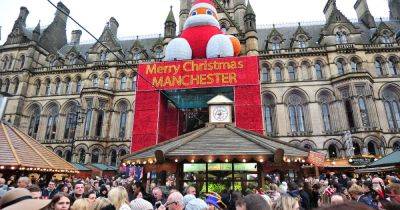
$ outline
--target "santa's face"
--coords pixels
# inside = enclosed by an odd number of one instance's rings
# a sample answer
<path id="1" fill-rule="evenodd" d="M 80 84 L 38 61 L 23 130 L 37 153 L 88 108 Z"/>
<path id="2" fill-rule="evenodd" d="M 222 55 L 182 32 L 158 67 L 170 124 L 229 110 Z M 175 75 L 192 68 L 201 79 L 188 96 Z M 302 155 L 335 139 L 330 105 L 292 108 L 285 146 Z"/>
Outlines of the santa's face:
<path id="1" fill-rule="evenodd" d="M 190 27 L 207 25 L 214 26 L 220 28 L 220 25 L 217 19 L 217 16 L 215 8 L 211 9 L 206 7 L 200 6 L 195 6 L 197 5 L 193 6 L 191 10 L 188 18 L 186 21 L 183 29 L 189 28 Z"/>

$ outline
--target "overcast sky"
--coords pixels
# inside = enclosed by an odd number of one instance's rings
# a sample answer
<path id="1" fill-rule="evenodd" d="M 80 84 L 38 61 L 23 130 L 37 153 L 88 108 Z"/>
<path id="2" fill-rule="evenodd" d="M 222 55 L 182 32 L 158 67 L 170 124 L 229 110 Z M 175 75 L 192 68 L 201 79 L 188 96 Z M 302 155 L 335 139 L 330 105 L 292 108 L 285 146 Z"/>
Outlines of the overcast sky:
<path id="1" fill-rule="evenodd" d="M 118 31 L 118 37 L 133 37 L 137 35 L 146 35 L 163 33 L 163 24 L 169 11 L 170 6 L 172 4 L 176 20 L 178 21 L 179 9 L 179 0 L 72 0 L 61 0 L 71 11 L 70 15 L 80 22 L 84 26 L 97 37 L 100 35 L 106 23 L 110 17 L 115 17 L 120 24 Z M 250 0 L 257 17 L 257 25 L 289 23 L 317 21 L 324 20 L 323 9 L 328 0 Z M 13 24 L 19 13 L 20 6 L 26 6 L 30 12 L 27 21 L 27 27 L 35 27 L 40 19 L 42 26 L 50 24 L 54 17 L 55 9 L 45 0 L 0 0 L 0 26 L 2 26 L 0 44 L 4 43 L 12 28 Z M 384 17 L 388 17 L 388 9 L 387 0 L 368 0 L 369 7 L 375 18 Z M 357 19 L 353 6 L 356 0 L 337 0 L 338 7 L 349 19 Z M 79 28 L 70 20 L 68 20 L 67 32 L 69 37 L 71 31 Z M 83 42 L 92 40 L 87 33 L 83 33 L 82 38 Z M 58 0 L 52 0 L 56 4 Z"/>

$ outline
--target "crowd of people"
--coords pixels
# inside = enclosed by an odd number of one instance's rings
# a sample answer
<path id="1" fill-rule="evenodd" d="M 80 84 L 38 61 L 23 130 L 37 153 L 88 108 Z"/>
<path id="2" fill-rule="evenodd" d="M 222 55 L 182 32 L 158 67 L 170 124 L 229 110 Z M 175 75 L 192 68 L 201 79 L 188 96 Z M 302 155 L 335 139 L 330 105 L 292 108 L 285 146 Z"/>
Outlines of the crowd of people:
<path id="1" fill-rule="evenodd" d="M 37 210 L 41 209 L 50 210 L 164 210 L 290 210 L 309 210 L 313 209 L 330 210 L 353 210 L 357 209 L 364 210 L 400 210 L 400 179 L 395 175 L 387 175 L 383 177 L 376 174 L 355 179 L 343 174 L 323 176 L 316 178 L 309 177 L 298 182 L 288 182 L 277 180 L 269 180 L 265 187 L 243 192 L 230 190 L 225 190 L 219 194 L 215 193 L 199 194 L 194 186 L 189 186 L 182 192 L 170 187 L 162 186 L 154 186 L 149 190 L 140 182 L 136 182 L 132 179 L 113 178 L 109 179 L 100 178 L 94 179 L 72 179 L 66 178 L 61 181 L 50 180 L 47 184 L 42 181 L 31 180 L 27 177 L 20 177 L 15 184 L 0 177 L 0 209 L 9 210 Z"/>

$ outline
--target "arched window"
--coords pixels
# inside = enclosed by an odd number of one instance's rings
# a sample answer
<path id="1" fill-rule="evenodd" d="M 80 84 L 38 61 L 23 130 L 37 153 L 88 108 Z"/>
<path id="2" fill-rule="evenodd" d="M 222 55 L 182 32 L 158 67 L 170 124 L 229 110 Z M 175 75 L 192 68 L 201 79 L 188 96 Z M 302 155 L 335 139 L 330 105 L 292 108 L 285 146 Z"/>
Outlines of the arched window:
<path id="1" fill-rule="evenodd" d="M 126 150 L 122 149 L 121 151 L 120 149 L 119 156 L 119 157 L 123 157 L 124 156 L 127 154 Z"/>
<path id="2" fill-rule="evenodd" d="M 400 98 L 398 94 L 397 95 L 397 90 L 392 88 L 388 88 L 383 91 L 383 100 L 385 108 L 387 118 L 390 130 L 391 129 L 399 129 L 400 127 Z"/>
<path id="3" fill-rule="evenodd" d="M 289 80 L 293 81 L 296 80 L 297 80 L 297 76 L 294 64 L 290 63 L 292 64 L 289 64 L 288 68 Z"/>
<path id="4" fill-rule="evenodd" d="M 80 77 L 77 77 L 76 82 L 77 83 L 76 88 L 76 93 L 80 93 L 82 89 L 82 81 Z"/>
<path id="5" fill-rule="evenodd" d="M 57 150 L 56 153 L 59 157 L 60 157 L 64 156 L 62 155 L 62 151 L 61 150 Z"/>
<path id="6" fill-rule="evenodd" d="M 107 52 L 105 51 L 101 51 L 100 54 L 100 61 L 104 62 L 105 61 L 107 60 Z"/>
<path id="7" fill-rule="evenodd" d="M 302 49 L 306 48 L 307 46 L 306 42 L 306 38 L 303 34 L 302 36 L 299 36 L 298 43 L 298 47 Z"/>
<path id="8" fill-rule="evenodd" d="M 141 53 L 139 49 L 135 49 L 133 53 L 133 60 L 137 60 L 136 61 L 141 59 Z"/>
<path id="9" fill-rule="evenodd" d="M 12 67 L 13 61 L 14 59 L 11 55 L 10 58 L 8 65 L 8 69 L 11 69 Z"/>
<path id="10" fill-rule="evenodd" d="M 127 113 L 128 115 L 127 105 L 125 103 L 121 103 L 119 109 L 120 113 L 119 126 L 119 132 L 118 137 L 121 138 L 125 138 L 126 129 Z"/>
<path id="11" fill-rule="evenodd" d="M 35 96 L 38 96 L 40 94 L 41 82 L 42 81 L 38 80 L 35 82 Z"/>
<path id="12" fill-rule="evenodd" d="M 61 82 L 59 78 L 57 78 L 56 81 L 56 94 L 59 95 L 61 94 Z"/>
<path id="13" fill-rule="evenodd" d="M 323 77 L 322 66 L 320 62 L 317 62 L 315 65 L 316 76 L 318 80 L 325 78 Z"/>
<path id="14" fill-rule="evenodd" d="M 392 75 L 398 75 L 398 63 L 396 59 L 392 57 L 391 58 L 390 57 L 388 61 L 389 73 Z"/>
<path id="15" fill-rule="evenodd" d="M 338 59 L 336 63 L 337 69 L 339 75 L 343 75 L 345 71 L 345 64 L 343 59 Z"/>
<path id="16" fill-rule="evenodd" d="M 365 100 L 363 97 L 361 97 L 358 99 L 358 103 L 360 111 L 362 122 L 364 127 L 368 127 L 370 126 L 369 115 L 368 117 L 368 112 Z"/>
<path id="17" fill-rule="evenodd" d="M 353 142 L 354 155 L 361 155 L 361 148 L 359 143 L 354 141 Z"/>
<path id="18" fill-rule="evenodd" d="M 57 78 L 56 81 L 55 93 L 58 95 L 62 94 L 61 93 L 61 82 L 59 78 Z"/>
<path id="19" fill-rule="evenodd" d="M 297 94 L 293 93 L 289 96 L 288 101 L 288 106 L 289 116 L 291 131 L 295 133 L 298 132 L 303 132 L 306 130 L 305 127 L 305 102 L 303 98 Z"/>
<path id="20" fill-rule="evenodd" d="M 116 150 L 112 149 L 114 150 L 111 150 L 110 155 L 110 165 L 112 166 L 116 166 L 117 162 L 117 154 Z"/>
<path id="21" fill-rule="evenodd" d="M 79 151 L 79 158 L 78 162 L 82 164 L 86 163 L 85 162 L 86 157 L 86 153 L 84 149 L 82 147 Z"/>
<path id="22" fill-rule="evenodd" d="M 99 149 L 93 149 L 91 156 L 91 163 L 99 163 L 100 152 Z"/>
<path id="23" fill-rule="evenodd" d="M 94 100 L 90 99 L 88 101 L 87 99 L 87 104 L 86 117 L 84 127 L 84 134 L 87 136 L 89 136 L 91 128 L 92 121 L 93 109 L 93 101 Z"/>
<path id="24" fill-rule="evenodd" d="M 57 127 L 58 121 L 59 111 L 57 107 L 55 106 L 54 106 L 49 110 L 49 114 L 47 120 L 46 134 L 45 137 L 48 140 L 54 140 L 56 136 Z"/>
<path id="25" fill-rule="evenodd" d="M 383 63 L 381 59 L 376 59 L 375 62 L 375 67 L 377 76 L 382 76 L 384 74 L 383 69 Z"/>
<path id="26" fill-rule="evenodd" d="M 35 107 L 31 112 L 30 120 L 29 125 L 28 131 L 28 135 L 36 139 L 36 138 L 38 131 L 40 119 L 40 109 L 39 107 Z"/>
<path id="27" fill-rule="evenodd" d="M 17 94 L 19 86 L 19 79 L 17 78 L 15 78 L 14 83 L 14 88 L 13 93 L 16 94 Z"/>
<path id="28" fill-rule="evenodd" d="M 8 56 L 5 56 L 4 60 L 3 61 L 3 70 L 6 70 L 8 65 L 9 60 Z"/>
<path id="29" fill-rule="evenodd" d="M 393 147 L 393 151 L 400 151 L 400 141 L 396 141 L 395 143 L 394 141 Z"/>
<path id="30" fill-rule="evenodd" d="M 126 86 L 127 78 L 125 74 L 123 74 L 121 75 L 120 86 L 120 90 L 125 90 L 126 88 Z"/>
<path id="31" fill-rule="evenodd" d="M 276 66 L 275 69 L 275 73 L 276 81 L 282 81 L 283 77 L 282 79 L 282 71 L 280 66 Z"/>
<path id="32" fill-rule="evenodd" d="M 276 51 L 280 50 L 280 45 L 281 41 L 279 37 L 275 37 L 273 38 L 271 44 L 272 42 L 272 50 L 275 51 Z"/>
<path id="33" fill-rule="evenodd" d="M 77 121 L 78 115 L 77 117 L 78 111 L 78 106 L 74 104 L 68 111 L 68 112 L 66 116 L 66 121 L 64 133 L 64 138 L 67 139 L 72 139 L 75 137 L 75 133 L 77 125 Z"/>
<path id="34" fill-rule="evenodd" d="M 5 85 L 4 83 L 5 87 L 4 92 L 8 93 L 9 91 L 10 85 L 10 81 L 11 80 L 7 79 L 5 81 Z"/>
<path id="35" fill-rule="evenodd" d="M 347 38 L 347 34 L 346 31 L 342 30 L 344 29 L 338 29 L 340 30 L 336 32 L 336 43 L 339 44 L 347 44 L 348 42 Z"/>
<path id="36" fill-rule="evenodd" d="M 334 158 L 338 158 L 338 151 L 337 147 L 333 144 L 330 144 L 328 148 L 328 152 L 329 158 L 333 159 Z"/>
<path id="37" fill-rule="evenodd" d="M 109 86 L 110 78 L 108 74 L 105 74 L 104 77 L 104 87 L 105 89 L 109 89 Z"/>
<path id="38" fill-rule="evenodd" d="M 268 134 L 273 134 L 275 131 L 274 127 L 275 123 L 275 101 L 273 97 L 267 94 L 268 95 L 264 95 L 263 99 L 264 113 L 264 122 L 267 135 Z"/>
<path id="39" fill-rule="evenodd" d="M 24 69 L 23 68 L 25 64 L 25 57 L 26 56 L 22 55 L 20 57 L 20 69 Z"/>
<path id="40" fill-rule="evenodd" d="M 324 126 L 325 131 L 329 131 L 331 130 L 330 119 L 329 107 L 327 103 L 323 103 L 322 105 L 321 103 L 322 115 Z"/>
<path id="41" fill-rule="evenodd" d="M 97 75 L 93 75 L 92 78 L 92 87 L 98 87 L 99 85 L 99 80 Z"/>
<path id="42" fill-rule="evenodd" d="M 368 142 L 367 146 L 368 152 L 370 155 L 377 155 L 379 154 L 379 150 L 377 144 L 373 141 L 369 141 L 371 142 Z"/>
<path id="43" fill-rule="evenodd" d="M 392 43 L 389 33 L 386 29 L 382 34 L 381 37 L 381 42 L 384 44 L 388 44 Z"/>
<path id="44" fill-rule="evenodd" d="M 137 76 L 135 75 L 133 75 L 131 79 L 132 81 L 131 86 L 131 88 L 134 92 L 136 90 L 137 80 Z"/>
<path id="45" fill-rule="evenodd" d="M 45 95 L 48 96 L 51 94 L 51 83 L 50 79 L 46 79 L 46 83 L 45 86 L 46 84 Z"/>
<path id="46" fill-rule="evenodd" d="M 162 47 L 157 47 L 155 50 L 155 57 L 156 59 L 160 59 L 163 58 L 163 51 Z"/>
<path id="47" fill-rule="evenodd" d="M 71 162 L 72 158 L 72 154 L 70 150 L 67 150 L 65 153 L 65 158 L 67 162 Z"/>
<path id="48" fill-rule="evenodd" d="M 351 68 L 352 72 L 357 72 L 361 71 L 361 62 L 356 58 L 352 58 L 351 61 Z"/>
<path id="49" fill-rule="evenodd" d="M 266 66 L 265 63 L 262 67 L 261 77 L 261 81 L 264 82 L 270 82 L 270 70 L 267 64 Z"/>
<path id="50" fill-rule="evenodd" d="M 97 119 L 95 132 L 95 136 L 100 137 L 102 136 L 103 126 L 102 128 L 104 121 L 104 114 L 105 102 L 101 101 L 100 100 L 99 108 L 97 112 Z"/>
<path id="51" fill-rule="evenodd" d="M 65 83 L 66 87 L 65 85 L 65 93 L 67 94 L 71 94 L 72 84 L 72 83 L 70 78 L 66 78 Z"/>

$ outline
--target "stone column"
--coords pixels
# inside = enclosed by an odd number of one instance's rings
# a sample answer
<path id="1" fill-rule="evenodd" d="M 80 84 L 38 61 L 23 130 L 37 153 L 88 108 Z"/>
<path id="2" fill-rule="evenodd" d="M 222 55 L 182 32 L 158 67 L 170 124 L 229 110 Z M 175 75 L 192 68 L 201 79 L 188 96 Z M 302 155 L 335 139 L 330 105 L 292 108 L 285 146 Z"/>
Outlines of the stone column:
<path id="1" fill-rule="evenodd" d="M 279 128 L 278 133 L 280 135 L 285 135 L 285 136 L 290 132 L 290 128 L 287 126 L 290 124 L 289 121 L 287 113 L 287 110 L 285 104 L 281 103 L 276 105 L 276 114 L 278 121 L 277 119 L 278 130 Z M 289 130 L 287 129 L 289 128 Z"/>
<path id="2" fill-rule="evenodd" d="M 324 130 L 324 124 L 322 118 L 321 109 L 319 103 L 314 102 L 316 103 L 311 103 L 309 104 L 310 112 L 310 123 L 312 127 L 312 130 L 314 134 L 322 134 Z"/>

